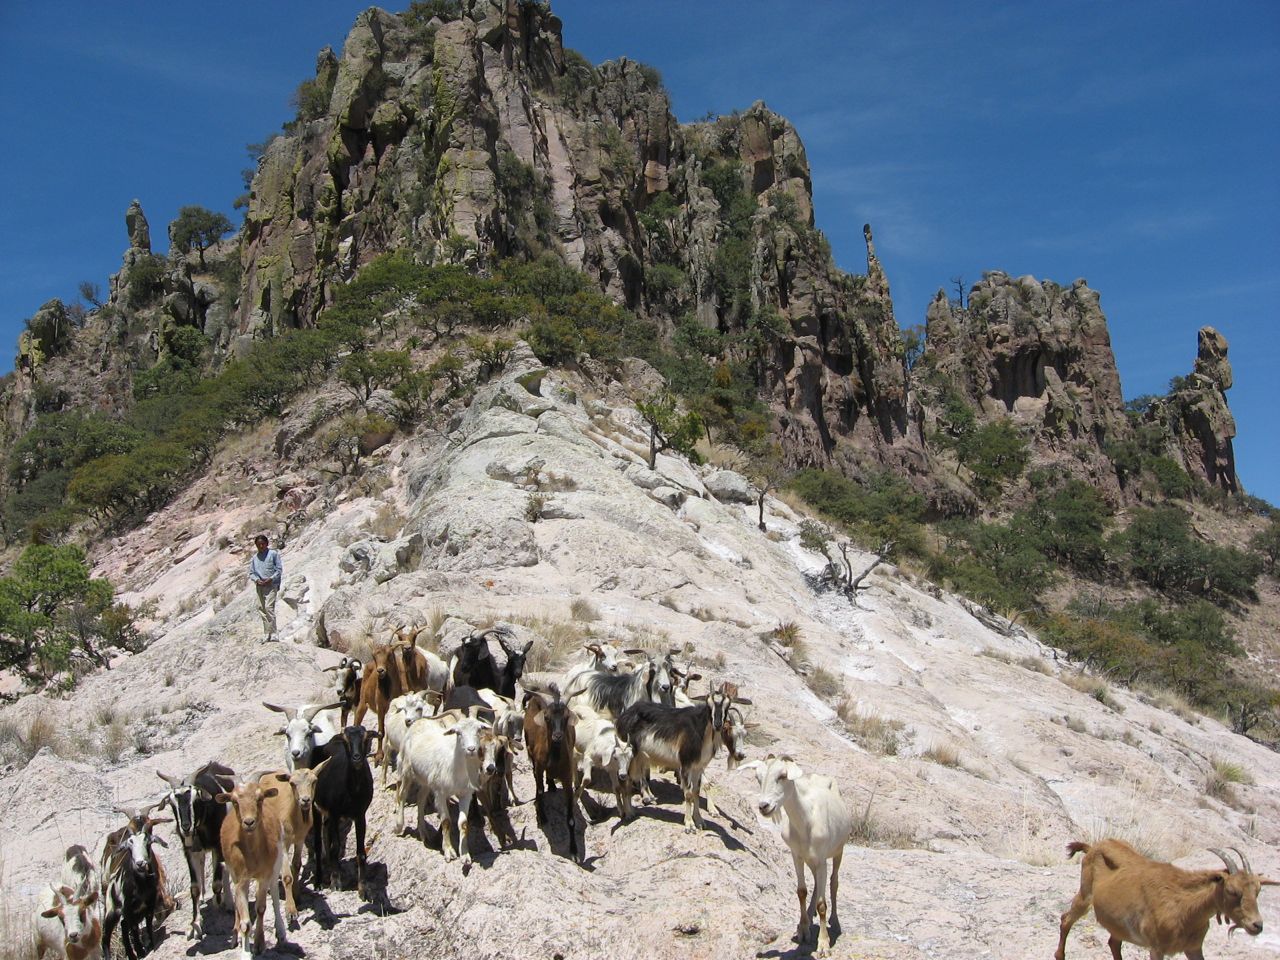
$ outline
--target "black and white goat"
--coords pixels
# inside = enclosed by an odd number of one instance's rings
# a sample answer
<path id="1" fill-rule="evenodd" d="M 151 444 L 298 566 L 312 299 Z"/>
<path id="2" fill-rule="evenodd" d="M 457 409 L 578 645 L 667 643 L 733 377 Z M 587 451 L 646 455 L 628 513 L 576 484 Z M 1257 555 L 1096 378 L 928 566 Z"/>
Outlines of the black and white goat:
<path id="1" fill-rule="evenodd" d="M 608 719 L 617 719 L 629 706 L 644 701 L 674 706 L 675 688 L 673 655 L 678 651 L 670 651 L 659 660 L 649 656 L 629 672 L 614 674 L 597 671 L 577 674 L 564 692 L 567 698 L 584 692 L 592 710 Z"/>
<path id="2" fill-rule="evenodd" d="M 498 640 L 507 657 L 499 678 L 499 684 L 495 691 L 503 697 L 514 700 L 516 696 L 516 686 L 523 674 L 527 657 L 534 641 L 530 639 L 523 647 L 516 647 L 509 644 L 506 635 L 498 634 Z"/>
<path id="3" fill-rule="evenodd" d="M 211 892 L 220 907 L 230 908 L 230 882 L 225 872 L 220 841 L 220 830 L 226 814 L 226 805 L 212 798 L 235 787 L 234 770 L 213 760 L 185 777 L 169 775 L 157 770 L 156 774 L 170 786 L 162 801 L 173 813 L 175 829 L 181 841 L 189 872 L 192 915 L 188 933 L 189 940 L 201 937 L 200 904 L 204 890 L 206 855 L 211 856 L 213 865 Z"/>
<path id="4" fill-rule="evenodd" d="M 337 674 L 335 681 L 334 692 L 340 708 L 340 726 L 345 727 L 350 714 L 358 704 L 363 673 L 363 665 L 359 658 L 344 656 L 338 664 L 324 668 L 324 672 L 333 672 Z"/>
<path id="5" fill-rule="evenodd" d="M 703 773 L 713 757 L 727 722 L 733 723 L 729 715 L 734 704 L 750 704 L 749 700 L 731 695 L 722 683 L 705 695 L 693 699 L 702 701 L 690 707 L 678 708 L 650 702 L 636 702 L 623 712 L 617 722 L 618 735 L 628 741 L 634 749 L 630 778 L 640 783 L 645 802 L 653 802 L 648 785 L 648 771 L 651 766 L 675 771 L 684 796 L 685 808 L 685 831 L 691 833 L 701 828 L 701 784 Z"/>
<path id="6" fill-rule="evenodd" d="M 164 876 L 153 846 L 168 847 L 162 838 L 153 836 L 152 829 L 155 824 L 173 822 L 166 818 L 153 818 L 149 814 L 164 801 L 157 801 L 140 809 L 115 808 L 129 819 L 126 825 L 107 835 L 100 860 L 102 881 L 106 897 L 106 909 L 103 925 L 104 958 L 110 960 L 110 943 L 116 927 L 120 925 L 126 957 L 135 960 L 143 954 L 140 926 L 145 924 L 149 950 L 156 946 L 154 929 L 159 909 L 164 899 Z"/>

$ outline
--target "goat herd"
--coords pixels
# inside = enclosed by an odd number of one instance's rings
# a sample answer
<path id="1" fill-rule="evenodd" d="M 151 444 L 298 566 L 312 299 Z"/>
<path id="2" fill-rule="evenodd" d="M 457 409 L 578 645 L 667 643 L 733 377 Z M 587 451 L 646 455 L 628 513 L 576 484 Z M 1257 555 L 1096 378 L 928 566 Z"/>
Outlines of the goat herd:
<path id="1" fill-rule="evenodd" d="M 110 956 L 111 936 L 118 926 L 126 955 L 133 960 L 155 945 L 155 924 L 173 907 L 154 845 L 166 845 L 153 826 L 171 822 L 182 844 L 190 876 L 190 939 L 199 939 L 207 857 L 212 863 L 212 893 L 221 906 L 234 899 L 235 935 L 243 959 L 263 950 L 266 899 L 271 897 L 277 941 L 287 941 L 286 922 L 298 922 L 294 891 L 310 839 L 312 885 L 320 890 L 338 870 L 345 821 L 354 826 L 356 887 L 366 900 L 366 815 L 375 791 L 368 747 L 377 739 L 382 786 L 392 765 L 398 773 L 396 833 L 403 834 L 405 807 L 417 804 L 417 837 L 424 838 L 427 810 L 438 814 L 443 857 L 469 865 L 470 814 L 481 813 L 504 848 L 517 842 L 506 810 L 515 801 L 511 754 L 526 748 L 533 771 L 537 822 L 545 824 L 545 794 L 562 787 L 570 858 L 583 862 L 575 810 L 597 769 L 608 777 L 621 820 L 633 818 L 632 793 L 652 804 L 650 769 L 672 770 L 683 793 L 685 832 L 701 829 L 702 774 L 721 745 L 728 751 L 728 768 L 754 769 L 760 782 L 758 810 L 779 824 L 796 866 L 800 944 L 811 935 L 810 914 L 818 915 L 817 956 L 829 953 L 827 871 L 830 860 L 830 914 L 834 922 L 841 858 L 852 833 L 853 819 L 832 778 L 803 771 L 790 756 L 743 762 L 746 728 L 736 684 L 723 682 L 692 698 L 687 687 L 701 676 L 674 661 L 675 651 L 658 656 L 601 642 L 584 644 L 587 657 L 556 683 L 520 682 L 530 644 L 514 645 L 505 627 L 470 633 L 447 661 L 417 646 L 420 629 L 395 631 L 391 642 L 375 649 L 368 663 L 348 657 L 325 670 L 337 673 L 335 703 L 294 708 L 263 704 L 284 715 L 285 767 L 242 776 L 214 761 L 181 778 L 158 771 L 168 790 L 142 807 L 117 807 L 127 822 L 106 836 L 98 862 L 80 844 L 68 848 L 60 883 L 42 891 L 36 914 L 37 954 L 87 960 Z M 1069 854 L 1084 852 L 1080 889 L 1061 921 L 1056 960 L 1063 960 L 1070 927 L 1092 906 L 1117 959 L 1124 941 L 1147 947 L 1153 959 L 1177 952 L 1202 960 L 1201 946 L 1212 917 L 1255 936 L 1263 930 L 1256 897 L 1269 880 L 1219 850 L 1226 870 L 1187 871 L 1144 858 L 1120 840 L 1070 845 Z M 500 670 L 488 647 L 496 639 L 507 656 Z M 812 898 L 806 886 L 805 865 L 813 875 Z M 361 725 L 372 710 L 377 730 Z M 250 885 L 255 884 L 256 910 L 249 908 Z M 152 816 L 167 805 L 171 819 Z"/>

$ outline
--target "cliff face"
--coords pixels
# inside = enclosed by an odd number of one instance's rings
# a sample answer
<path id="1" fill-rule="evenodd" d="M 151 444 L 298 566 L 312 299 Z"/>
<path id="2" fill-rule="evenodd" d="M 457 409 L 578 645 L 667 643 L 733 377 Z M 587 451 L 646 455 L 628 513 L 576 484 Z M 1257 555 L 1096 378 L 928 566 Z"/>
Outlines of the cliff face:
<path id="1" fill-rule="evenodd" d="M 1080 280 L 1069 287 L 993 272 L 972 288 L 967 306 L 937 297 L 927 315 L 927 347 L 919 366 L 909 371 L 888 282 L 868 225 L 866 274 L 838 271 L 814 222 L 810 169 L 795 127 L 762 104 L 713 121 L 679 125 L 655 70 L 625 59 L 594 67 L 562 44 L 561 24 L 546 5 L 512 0 L 463 0 L 456 20 L 370 10 L 359 15 L 339 57 L 326 47 L 302 92 L 299 117 L 267 146 L 253 179 L 241 236 L 208 255 L 217 266 L 204 273 L 182 255 L 153 256 L 146 218 L 136 201 L 125 216 L 129 245 L 107 301 L 59 357 L 42 357 L 30 335 L 20 344 L 19 375 L 5 393 L 4 419 L 13 437 L 35 416 L 35 380 L 68 381 L 67 406 L 91 402 L 106 413 L 128 408 L 132 375 L 163 356 L 171 326 L 196 326 L 212 340 L 217 359 L 242 354 L 255 340 L 314 324 L 338 287 L 378 254 L 402 250 L 423 263 L 455 262 L 483 271 L 505 257 L 555 256 L 588 274 L 603 292 L 670 333 L 686 323 L 723 333 L 727 359 L 751 369 L 790 466 L 835 464 L 853 476 L 884 469 L 908 475 L 939 513 L 974 510 L 977 503 L 950 463 L 939 464 L 929 442 L 947 398 L 957 395 L 986 423 L 1009 416 L 1032 445 L 1036 460 L 1096 485 L 1115 503 L 1127 498 L 1105 449 L 1131 435 L 1099 295 Z M 1212 484 L 1236 490 L 1224 339 L 1203 332 L 1195 374 L 1152 415 L 1165 425 L 1170 454 Z"/>
<path id="2" fill-rule="evenodd" d="M 899 445 L 909 433 L 905 371 L 887 283 L 870 246 L 868 277 L 852 279 L 836 270 L 813 222 L 810 175 L 803 147 L 792 125 L 759 103 L 741 115 L 682 127 L 652 69 L 623 59 L 596 69 L 562 46 L 560 21 L 543 6 L 507 0 L 467 0 L 459 20 L 421 24 L 374 9 L 360 15 L 339 59 L 322 52 L 315 85 L 332 91 L 322 115 L 300 122 L 270 145 L 254 179 L 243 241 L 244 283 L 236 323 L 222 344 L 313 323 L 337 284 L 349 278 L 360 264 L 387 250 L 408 250 L 421 260 L 465 262 L 482 267 L 506 256 L 554 253 L 594 277 L 603 291 L 630 308 L 667 323 L 683 315 L 727 332 L 760 332 L 760 385 L 776 403 L 789 456 L 797 464 L 823 461 L 843 435 L 870 449 Z"/>
<path id="3" fill-rule="evenodd" d="M 980 419 L 989 422 L 1006 416 L 1019 426 L 1042 458 L 1062 466 L 1070 473 L 1101 487 L 1113 501 L 1122 496 L 1114 470 L 1103 448 L 1130 435 L 1118 373 L 1098 295 L 1082 279 L 1067 287 L 1025 276 L 1015 279 L 999 271 L 986 274 L 970 291 L 967 306 L 954 305 L 941 291 L 927 310 L 927 345 L 921 368 L 933 374 L 933 382 L 950 386 L 972 405 Z"/>

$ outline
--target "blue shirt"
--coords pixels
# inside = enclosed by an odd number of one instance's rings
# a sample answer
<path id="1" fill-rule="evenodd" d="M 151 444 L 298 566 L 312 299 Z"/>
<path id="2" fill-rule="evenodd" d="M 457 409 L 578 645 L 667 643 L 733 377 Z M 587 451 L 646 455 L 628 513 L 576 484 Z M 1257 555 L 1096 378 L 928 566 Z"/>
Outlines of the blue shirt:
<path id="1" fill-rule="evenodd" d="M 282 561 L 276 549 L 268 549 L 264 555 L 255 550 L 251 558 L 249 575 L 252 582 L 256 583 L 263 579 L 272 579 L 277 589 L 280 585 L 283 573 Z"/>

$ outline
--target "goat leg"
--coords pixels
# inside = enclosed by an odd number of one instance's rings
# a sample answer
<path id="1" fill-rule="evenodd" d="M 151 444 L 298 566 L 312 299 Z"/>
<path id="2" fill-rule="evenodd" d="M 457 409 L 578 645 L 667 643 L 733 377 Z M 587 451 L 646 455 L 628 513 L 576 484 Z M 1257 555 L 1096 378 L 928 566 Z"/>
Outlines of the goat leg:
<path id="1" fill-rule="evenodd" d="M 190 890 L 192 913 L 190 926 L 188 932 L 188 939 L 193 940 L 199 939 L 202 935 L 202 929 L 200 919 L 200 905 L 204 884 L 204 853 L 184 849 L 190 876 Z"/>
<path id="2" fill-rule="evenodd" d="M 356 850 L 357 886 L 358 895 L 362 901 L 368 899 L 366 883 L 366 851 L 365 847 L 366 827 L 366 818 L 364 812 L 360 812 L 355 819 Z"/>

